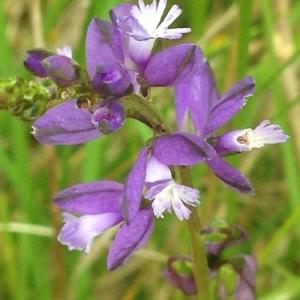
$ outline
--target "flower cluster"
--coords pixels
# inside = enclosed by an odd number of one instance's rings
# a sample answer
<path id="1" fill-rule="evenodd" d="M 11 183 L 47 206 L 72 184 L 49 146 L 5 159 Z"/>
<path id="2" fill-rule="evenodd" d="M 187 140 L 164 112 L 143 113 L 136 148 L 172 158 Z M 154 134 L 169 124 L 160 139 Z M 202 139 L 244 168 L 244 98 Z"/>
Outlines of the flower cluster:
<path id="1" fill-rule="evenodd" d="M 108 267 L 111 271 L 126 263 L 132 254 L 145 245 L 151 235 L 154 225 L 154 217 L 162 218 L 165 211 L 174 212 L 180 220 L 190 219 L 191 211 L 189 207 L 199 205 L 200 194 L 198 190 L 183 184 L 174 171 L 182 166 L 192 166 L 203 162 L 223 181 L 231 188 L 240 193 L 253 194 L 254 191 L 249 182 L 241 173 L 226 162 L 223 157 L 261 147 L 266 144 L 284 143 L 288 138 L 278 125 L 271 125 L 265 120 L 255 130 L 247 129 L 232 131 L 218 136 L 214 133 L 224 125 L 245 105 L 248 98 L 254 94 L 255 83 L 252 77 L 247 77 L 237 83 L 221 97 L 218 91 L 212 71 L 199 46 L 192 44 L 182 44 L 155 52 L 154 47 L 157 39 L 180 39 L 184 33 L 190 32 L 189 28 L 168 29 L 181 13 L 181 9 L 174 4 L 163 20 L 162 17 L 168 0 L 162 0 L 146 5 L 140 0 L 137 5 L 121 4 L 110 12 L 111 22 L 96 18 L 89 24 L 86 40 L 86 71 L 73 59 L 71 48 L 66 46 L 55 53 L 47 49 L 39 48 L 29 51 L 25 61 L 25 67 L 35 75 L 42 78 L 50 78 L 59 86 L 70 94 L 64 102 L 50 109 L 33 124 L 33 134 L 37 140 L 45 144 L 60 145 L 81 144 L 114 132 L 121 129 L 127 117 L 132 117 L 144 123 L 153 129 L 154 136 L 141 151 L 124 184 L 111 181 L 100 181 L 75 185 L 60 192 L 54 200 L 55 204 L 64 210 L 63 214 L 65 223 L 59 236 L 60 241 L 71 249 L 90 251 L 94 237 L 116 225 L 121 226 L 108 253 Z M 150 87 L 172 87 L 175 91 L 178 131 L 172 132 L 148 100 Z M 193 123 L 192 131 L 187 125 Z"/>

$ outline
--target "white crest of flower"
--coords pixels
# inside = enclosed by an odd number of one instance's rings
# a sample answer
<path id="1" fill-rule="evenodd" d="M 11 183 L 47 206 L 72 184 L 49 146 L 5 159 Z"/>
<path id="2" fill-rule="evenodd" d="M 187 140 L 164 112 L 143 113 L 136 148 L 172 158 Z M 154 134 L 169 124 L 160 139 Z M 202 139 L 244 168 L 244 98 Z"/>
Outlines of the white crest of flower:
<path id="1" fill-rule="evenodd" d="M 56 50 L 57 54 L 62 55 L 68 57 L 72 59 L 72 51 L 71 46 L 67 45 L 65 45 L 65 46 L 61 48 L 57 48 Z"/>
<path id="2" fill-rule="evenodd" d="M 250 129 L 246 129 L 244 134 L 242 136 L 238 137 L 237 141 L 246 145 L 249 149 L 250 150 L 254 148 L 260 148 L 264 146 L 266 144 L 273 144 L 282 143 L 288 140 L 289 136 L 285 135 L 283 130 L 282 129 L 279 125 L 273 125 L 275 124 L 270 125 L 270 121 L 268 120 L 263 120 L 254 130 Z"/>
<path id="3" fill-rule="evenodd" d="M 200 196 L 199 191 L 193 188 L 182 185 L 176 184 L 174 180 L 170 180 L 169 182 L 165 183 L 165 187 L 163 189 L 159 189 L 159 191 L 153 198 L 153 192 L 157 187 L 155 186 L 150 188 L 150 190 L 145 195 L 145 197 L 152 194 L 153 203 L 152 204 L 153 211 L 155 216 L 159 218 L 164 218 L 163 214 L 166 209 L 170 214 L 173 208 L 176 215 L 180 220 L 189 219 L 191 212 L 189 208 L 185 204 L 192 206 L 196 206 L 200 204 L 199 200 Z"/>
<path id="4" fill-rule="evenodd" d="M 160 0 L 158 6 L 156 0 L 155 0 L 150 4 L 145 5 L 144 1 L 139 0 L 138 6 L 133 6 L 131 10 L 132 15 L 139 23 L 145 30 L 149 36 L 144 38 L 151 38 L 155 39 L 158 38 L 173 39 L 177 39 L 181 38 L 183 33 L 187 33 L 192 30 L 189 28 L 185 28 L 167 29 L 180 15 L 182 11 L 177 5 L 173 5 L 168 13 L 161 23 L 162 16 L 167 4 L 167 0 Z"/>

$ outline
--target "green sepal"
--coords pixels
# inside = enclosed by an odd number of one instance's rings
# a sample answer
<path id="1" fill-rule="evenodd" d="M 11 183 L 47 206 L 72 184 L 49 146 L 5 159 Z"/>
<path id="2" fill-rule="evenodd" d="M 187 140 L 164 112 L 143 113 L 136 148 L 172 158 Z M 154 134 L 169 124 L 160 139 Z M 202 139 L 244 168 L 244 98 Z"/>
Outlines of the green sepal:
<path id="1" fill-rule="evenodd" d="M 137 95 L 133 95 L 127 98 L 123 98 L 121 101 L 125 108 L 127 113 L 127 117 L 132 118 L 138 120 L 146 125 L 155 131 L 159 129 L 164 132 L 167 130 L 163 119 L 157 108 L 153 105 L 151 101 L 143 98 Z"/>

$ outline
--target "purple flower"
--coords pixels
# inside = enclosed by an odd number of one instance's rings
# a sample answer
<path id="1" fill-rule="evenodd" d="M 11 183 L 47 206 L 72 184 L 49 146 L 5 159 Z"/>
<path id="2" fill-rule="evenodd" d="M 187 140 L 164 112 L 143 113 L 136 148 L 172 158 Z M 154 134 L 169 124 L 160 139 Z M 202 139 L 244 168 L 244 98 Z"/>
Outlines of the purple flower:
<path id="1" fill-rule="evenodd" d="M 177 5 L 173 5 L 162 22 L 161 19 L 167 4 L 167 0 L 160 0 L 157 6 L 156 0 L 154 0 L 151 4 L 145 5 L 143 0 L 139 0 L 138 6 L 131 4 L 122 4 L 114 8 L 111 12 L 111 17 L 112 21 L 116 26 L 120 27 L 123 35 L 127 41 L 129 54 L 131 58 L 138 66 L 140 70 L 144 69 L 145 65 L 150 57 L 155 40 L 159 38 L 166 39 L 178 39 L 182 37 L 182 34 L 190 32 L 191 28 L 183 28 L 169 29 L 168 27 L 178 18 L 182 11 Z"/>
<path id="2" fill-rule="evenodd" d="M 123 96 L 130 87 L 131 85 L 136 91 L 138 88 L 136 66 L 126 59 L 124 51 L 125 50 L 122 37 L 121 32 L 110 23 L 106 21 L 94 18 L 88 28 L 86 40 L 86 56 L 87 70 L 93 87 L 96 92 L 104 93 L 104 96 L 114 96 L 118 97 Z"/>
<path id="3" fill-rule="evenodd" d="M 43 48 L 38 48 L 27 51 L 27 56 L 24 61 L 24 65 L 27 69 L 29 71 L 36 76 L 44 78 L 44 77 L 48 77 L 47 70 L 43 67 L 42 62 L 45 58 L 46 58 L 56 54 L 47 49 Z"/>
<path id="4" fill-rule="evenodd" d="M 98 105 L 96 105 L 92 116 L 92 122 L 98 130 L 104 134 L 109 134 L 114 132 L 120 129 L 124 125 L 126 114 L 124 108 L 118 100 L 113 100 L 104 100 L 100 101 Z"/>
<path id="5" fill-rule="evenodd" d="M 32 73 L 36 76 L 44 78 L 45 77 L 49 77 L 55 81 L 58 85 L 63 86 L 69 86 L 75 84 L 80 81 L 80 68 L 76 61 L 72 57 L 72 51 L 70 46 L 65 46 L 65 47 L 57 49 L 57 54 L 43 48 L 38 48 L 31 50 L 27 52 L 28 54 L 24 62 L 25 67 Z"/>
<path id="6" fill-rule="evenodd" d="M 166 209 L 169 213 L 173 209 L 180 220 L 188 219 L 191 213 L 186 205 L 195 206 L 199 205 L 199 192 L 192 188 L 176 184 L 171 175 L 169 168 L 158 161 L 155 157 L 147 158 L 147 149 L 143 148 L 134 167 L 129 174 L 124 186 L 119 183 L 111 181 L 99 181 L 72 186 L 62 191 L 55 197 L 54 202 L 57 206 L 64 210 L 63 215 L 65 223 L 58 238 L 61 243 L 68 246 L 69 250 L 84 250 L 86 254 L 90 251 L 94 238 L 109 229 L 117 225 L 121 226 L 109 251 L 107 264 L 109 269 L 113 270 L 126 263 L 135 252 L 145 245 L 152 233 L 154 225 L 154 215 L 161 218 Z M 143 195 L 146 203 L 142 203 Z M 144 192 L 145 187 L 150 189 Z M 152 209 L 149 207 L 152 200 Z"/>
<path id="7" fill-rule="evenodd" d="M 249 129 L 230 131 L 225 133 L 220 136 L 210 138 L 210 142 L 213 143 L 217 152 L 220 156 L 224 156 L 229 155 L 234 153 L 238 153 L 246 151 L 250 151 L 254 148 L 260 148 L 267 144 L 273 144 L 282 143 L 288 140 L 289 136 L 285 135 L 285 134 L 279 125 L 270 125 L 270 121 L 264 120 L 253 130 L 249 128 Z"/>
<path id="8" fill-rule="evenodd" d="M 148 54 L 142 68 L 135 62 L 138 60 L 139 55 L 143 55 L 143 41 L 135 40 L 134 45 L 130 46 L 124 37 L 126 35 L 119 26 L 119 22 L 112 24 L 106 21 L 95 18 L 89 26 L 86 41 L 86 56 L 88 73 L 95 91 L 102 93 L 106 91 L 106 96 L 113 96 L 120 97 L 131 91 L 131 86 L 136 94 L 140 91 L 141 87 L 145 89 L 151 86 L 173 86 L 182 83 L 191 77 L 195 72 L 197 68 L 197 62 L 201 61 L 202 51 L 196 45 L 190 44 L 184 44 L 166 49 L 154 55 Z M 123 4 L 116 8 L 119 13 L 123 12 L 123 5 L 128 6 L 128 4 Z M 130 48 L 134 48 L 134 52 L 130 53 Z"/>
<path id="9" fill-rule="evenodd" d="M 235 191 L 246 194 L 255 194 L 248 180 L 237 170 L 221 158 L 223 156 L 244 151 L 249 151 L 253 148 L 257 148 L 267 144 L 272 144 L 285 142 L 288 138 L 278 125 L 269 125 L 269 121 L 264 121 L 254 130 L 249 129 L 230 132 L 226 133 L 219 137 L 215 137 L 215 131 L 225 125 L 245 104 L 248 97 L 253 95 L 254 91 L 255 83 L 252 77 L 247 77 L 237 83 L 226 93 L 222 96 L 219 95 L 213 74 L 207 62 L 198 63 L 198 68 L 194 76 L 182 84 L 175 87 L 176 95 L 176 103 L 178 124 L 181 131 L 170 135 L 158 138 L 153 150 L 154 155 L 161 161 L 168 165 L 194 165 L 204 161 L 222 181 Z M 187 127 L 190 123 L 191 119 L 196 134 L 191 134 L 183 133 L 182 131 L 191 131 Z M 199 153 L 203 153 L 203 159 L 199 158 Z"/>
<path id="10" fill-rule="evenodd" d="M 164 211 L 171 213 L 173 209 L 175 213 L 180 220 L 189 219 L 191 212 L 186 205 L 192 206 L 196 206 L 200 204 L 199 200 L 200 194 L 198 190 L 182 185 L 177 184 L 172 177 L 170 170 L 166 165 L 162 163 L 153 155 L 149 158 L 147 158 L 147 149 L 143 148 L 134 167 L 131 171 L 125 183 L 124 192 L 122 199 L 122 211 L 126 222 L 129 223 L 133 220 L 141 204 L 142 195 L 143 197 L 153 202 L 152 203 L 153 214 L 157 217 L 163 218 Z M 149 189 L 143 193 L 144 188 Z"/>
<path id="11" fill-rule="evenodd" d="M 61 145 L 67 145 L 78 144 L 90 141 L 103 135 L 104 134 L 109 134 L 121 128 L 124 124 L 126 115 L 123 107 L 117 99 L 112 99 L 110 100 L 102 100 L 90 109 L 84 108 L 79 108 L 79 103 L 75 100 L 71 100 L 56 106 L 48 111 L 33 124 L 33 131 L 32 133 L 36 139 L 42 143 L 52 145 L 58 144 Z"/>
<path id="12" fill-rule="evenodd" d="M 109 251 L 107 264 L 109 270 L 113 270 L 126 263 L 133 254 L 135 252 L 144 246 L 150 237 L 152 233 L 154 225 L 152 211 L 149 209 L 139 210 L 129 225 L 122 224 L 124 220 L 120 208 L 120 202 L 123 191 L 123 185 L 119 183 L 111 181 L 97 181 L 92 183 L 80 184 L 68 188 L 59 193 L 54 200 L 55 204 L 64 210 L 70 211 L 73 213 L 63 212 L 64 220 L 65 223 L 58 238 L 61 243 L 67 245 L 70 249 L 85 250 L 86 255 L 90 251 L 94 238 L 110 228 L 120 224 L 121 226 Z M 71 213 L 80 214 L 79 218 Z"/>
<path id="13" fill-rule="evenodd" d="M 106 111 L 101 104 L 101 110 L 97 112 L 97 106 L 93 107 L 91 111 L 94 117 L 90 117 L 89 111 L 77 111 L 72 100 L 51 109 L 38 119 L 33 126 L 34 130 L 34 135 L 40 142 L 48 144 L 58 144 L 62 145 L 84 143 L 102 135 L 96 129 L 94 125 L 104 134 L 112 132 L 121 127 L 124 123 L 125 113 L 120 105 L 110 104 L 111 99 L 122 97 L 133 92 L 147 91 L 150 86 L 156 86 L 165 87 L 178 85 L 186 81 L 196 72 L 198 62 L 202 61 L 203 57 L 202 51 L 198 46 L 191 44 L 184 44 L 166 49 L 150 57 L 141 72 L 128 52 L 127 46 L 119 27 L 108 22 L 95 18 L 89 26 L 86 41 L 86 53 L 87 69 L 93 90 L 100 95 L 100 99 L 109 99 L 106 103 Z M 103 123 L 103 119 L 108 120 L 109 124 Z M 142 51 L 142 48 L 136 45 L 138 51 Z M 42 65 L 38 58 L 38 67 Z M 52 57 L 43 58 L 42 62 Z M 66 58 L 67 53 L 62 57 Z"/>

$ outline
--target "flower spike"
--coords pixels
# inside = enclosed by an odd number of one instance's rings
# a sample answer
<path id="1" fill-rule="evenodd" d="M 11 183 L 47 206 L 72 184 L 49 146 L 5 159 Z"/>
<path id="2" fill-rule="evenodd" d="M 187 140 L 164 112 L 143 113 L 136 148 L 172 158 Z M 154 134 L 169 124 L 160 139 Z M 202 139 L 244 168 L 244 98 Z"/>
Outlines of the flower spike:
<path id="1" fill-rule="evenodd" d="M 113 24 L 121 28 L 124 37 L 127 41 L 129 48 L 129 56 L 138 66 L 140 70 L 144 70 L 148 60 L 151 56 L 152 49 L 156 39 L 160 38 L 165 39 L 177 39 L 181 38 L 183 34 L 191 31 L 191 28 L 185 28 L 169 29 L 168 27 L 178 18 L 182 11 L 177 5 L 173 5 L 171 9 L 163 21 L 161 21 L 163 13 L 166 7 L 167 0 L 160 0 L 158 6 L 156 0 L 154 0 L 151 4 L 145 5 L 144 1 L 139 0 L 138 6 L 129 4 L 122 4 L 114 8 L 111 12 L 111 17 Z"/>
<path id="2" fill-rule="evenodd" d="M 250 151 L 254 148 L 260 148 L 268 144 L 273 144 L 282 143 L 286 142 L 289 138 L 289 136 L 285 134 L 281 127 L 278 125 L 270 125 L 270 121 L 264 120 L 253 130 L 249 128 L 249 129 L 230 131 L 223 134 L 223 135 L 211 138 L 212 143 L 215 143 L 215 148 L 217 152 L 220 156 L 225 156 L 237 153 L 246 151 Z"/>

